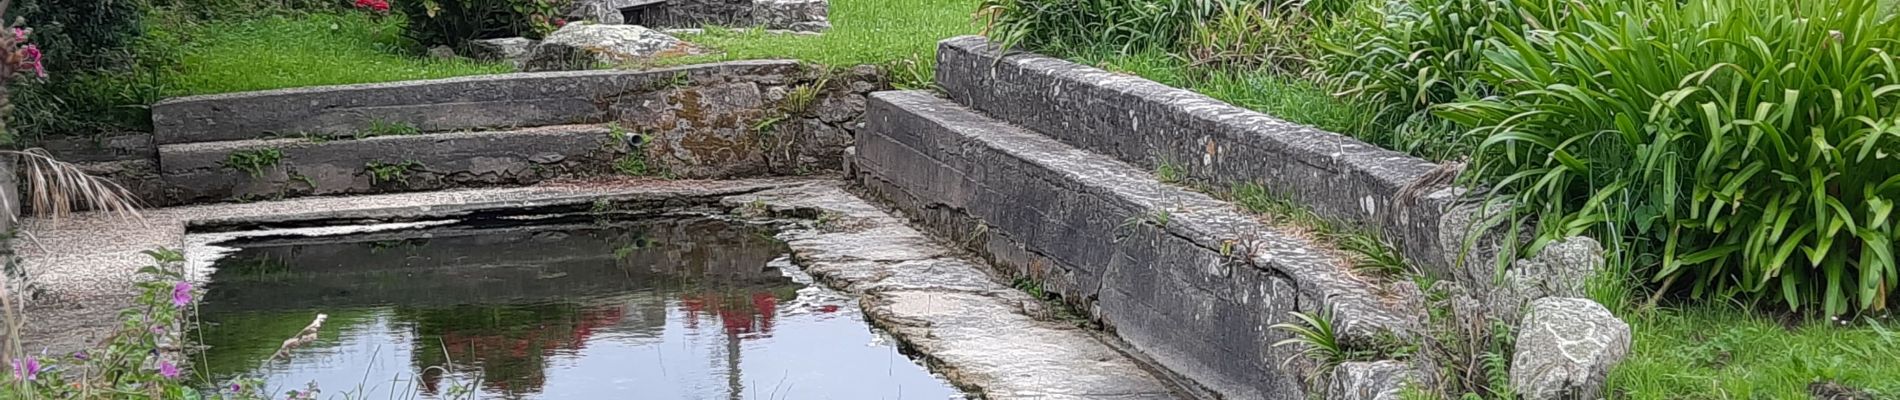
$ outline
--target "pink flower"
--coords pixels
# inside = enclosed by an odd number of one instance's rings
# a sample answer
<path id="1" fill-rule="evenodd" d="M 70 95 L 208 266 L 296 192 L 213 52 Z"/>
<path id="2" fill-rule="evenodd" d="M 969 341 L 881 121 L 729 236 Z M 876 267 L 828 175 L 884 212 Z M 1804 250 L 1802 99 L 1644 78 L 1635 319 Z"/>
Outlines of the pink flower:
<path id="1" fill-rule="evenodd" d="M 168 361 L 159 361 L 159 374 L 167 379 L 175 379 L 179 376 L 180 372 L 177 367 L 177 366 Z"/>
<path id="2" fill-rule="evenodd" d="M 553 20 L 553 25 L 558 28 L 559 27 L 564 27 L 568 21 L 563 18 L 557 18 Z"/>
<path id="3" fill-rule="evenodd" d="M 16 27 L 12 29 L 15 36 L 15 42 L 23 42 L 27 40 L 27 37 L 30 32 L 29 30 L 22 28 Z"/>
<path id="4" fill-rule="evenodd" d="M 11 362 L 13 376 L 18 380 L 32 381 L 36 379 L 38 374 L 42 370 L 37 358 L 28 357 L 30 358 L 16 359 Z"/>
<path id="5" fill-rule="evenodd" d="M 191 303 L 192 297 L 192 283 L 185 281 L 175 283 L 172 294 L 172 303 L 176 306 L 183 307 Z"/>
<path id="6" fill-rule="evenodd" d="M 36 45 L 28 44 L 19 48 L 24 60 L 35 72 L 36 76 L 43 78 L 48 76 L 41 59 L 43 55 Z"/>

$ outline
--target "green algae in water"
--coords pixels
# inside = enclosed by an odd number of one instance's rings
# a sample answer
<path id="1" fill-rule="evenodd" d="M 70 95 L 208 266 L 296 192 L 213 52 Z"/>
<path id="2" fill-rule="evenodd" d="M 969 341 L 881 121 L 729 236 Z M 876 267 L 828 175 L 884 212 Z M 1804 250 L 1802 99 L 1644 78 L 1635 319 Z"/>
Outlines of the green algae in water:
<path id="1" fill-rule="evenodd" d="M 702 218 L 664 218 L 618 221 L 573 218 L 531 222 L 490 221 L 337 236 L 255 235 L 217 245 L 239 249 L 217 260 L 201 309 L 203 352 L 194 356 L 198 377 L 219 380 L 242 374 L 263 377 L 277 394 L 316 381 L 326 394 L 365 398 L 439 398 L 466 388 L 481 398 L 800 399 L 964 398 L 963 394 L 898 351 L 897 346 L 869 327 L 852 299 L 809 284 L 809 278 L 783 270 L 787 248 L 754 227 Z M 318 312 L 329 316 L 317 341 L 291 352 L 289 359 L 267 361 L 281 342 L 303 328 Z"/>

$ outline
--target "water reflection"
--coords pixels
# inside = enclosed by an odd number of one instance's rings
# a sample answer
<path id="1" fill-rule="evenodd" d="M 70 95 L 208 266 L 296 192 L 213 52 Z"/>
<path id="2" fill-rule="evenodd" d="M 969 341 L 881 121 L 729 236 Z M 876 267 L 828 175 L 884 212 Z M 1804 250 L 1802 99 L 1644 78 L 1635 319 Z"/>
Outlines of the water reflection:
<path id="1" fill-rule="evenodd" d="M 321 238 L 264 237 L 229 243 L 241 249 L 218 262 L 202 310 L 205 350 L 199 371 L 217 377 L 253 373 L 287 389 L 315 379 L 329 393 L 356 392 L 355 398 L 436 397 L 464 387 L 495 398 L 563 398 L 744 399 L 823 398 L 856 399 L 962 397 L 870 330 L 850 299 L 802 283 L 768 264 L 787 250 L 761 231 L 703 218 L 633 221 L 543 221 L 537 224 L 493 223 Z M 330 313 L 330 321 L 318 343 L 296 351 L 290 360 L 258 364 L 317 312 Z"/>

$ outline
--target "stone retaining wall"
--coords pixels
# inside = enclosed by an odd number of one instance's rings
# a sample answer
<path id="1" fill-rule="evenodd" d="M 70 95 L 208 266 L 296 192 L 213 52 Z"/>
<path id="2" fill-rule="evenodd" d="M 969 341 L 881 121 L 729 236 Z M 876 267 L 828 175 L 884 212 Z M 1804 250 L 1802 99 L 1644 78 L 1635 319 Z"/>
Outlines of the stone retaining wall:
<path id="1" fill-rule="evenodd" d="M 961 106 L 923 92 L 884 92 L 873 94 L 866 128 L 858 137 L 853 170 L 866 191 L 895 205 L 934 233 L 985 255 L 997 266 L 1035 282 L 1102 321 L 1118 337 L 1165 368 L 1226 399 L 1305 399 L 1306 358 L 1296 356 L 1292 348 L 1272 346 L 1289 335 L 1269 326 L 1292 321 L 1289 312 L 1331 309 L 1343 341 L 1366 344 L 1383 334 L 1409 332 L 1417 321 L 1398 312 L 1368 283 L 1346 273 L 1341 261 L 1303 240 L 1279 233 L 1221 201 L 1160 181 L 1136 168 L 991 119 Z"/>
<path id="2" fill-rule="evenodd" d="M 637 71 L 620 70 L 507 74 L 432 80 L 303 88 L 167 99 L 154 107 L 155 134 L 143 145 L 165 147 L 153 153 L 151 170 L 165 178 L 147 200 L 162 205 L 289 196 L 423 190 L 462 186 L 525 184 L 546 179 L 615 173 L 615 164 L 639 165 L 646 175 L 683 178 L 723 178 L 800 174 L 839 168 L 843 151 L 862 122 L 864 94 L 886 87 L 880 71 L 868 65 L 846 70 L 825 70 L 790 61 L 729 62 Z M 594 153 L 607 134 L 587 134 L 588 138 L 547 143 L 505 132 L 522 127 L 612 123 L 629 139 L 618 152 Z M 254 176 L 220 165 L 235 151 L 258 151 L 280 147 L 289 152 L 281 156 L 289 170 Z M 395 162 L 407 159 L 428 166 L 423 180 L 402 184 L 370 183 L 363 177 L 364 162 Z M 426 135 L 406 138 L 351 139 L 371 132 L 376 124 L 412 127 Z M 546 162 L 531 162 L 524 150 L 565 156 L 558 169 Z M 114 144 L 88 154 L 115 157 Z"/>
<path id="3" fill-rule="evenodd" d="M 1200 94 L 1132 76 L 1029 53 L 1007 55 L 980 36 L 946 39 L 939 46 L 937 82 L 951 97 L 990 116 L 1043 133 L 1067 143 L 1152 170 L 1165 163 L 1186 170 L 1192 177 L 1225 189 L 1240 183 L 1257 183 L 1274 193 L 1286 196 L 1324 216 L 1378 228 L 1413 261 L 1448 273 L 1461 243 L 1441 243 L 1441 218 L 1457 192 L 1430 187 L 1419 198 L 1395 201 L 1395 197 L 1409 185 L 1432 172 L 1435 164 L 1346 137 L 1234 106 Z"/>
<path id="4" fill-rule="evenodd" d="M 233 200 L 244 201 L 303 196 L 430 190 L 456 187 L 530 184 L 557 177 L 607 174 L 613 160 L 628 151 L 626 145 L 614 141 L 608 128 L 586 125 L 492 132 L 431 134 L 317 142 L 300 139 L 277 139 L 195 143 L 160 146 L 169 203 L 180 204 Z M 239 161 L 247 157 L 268 160 L 254 165 Z"/>
<path id="5" fill-rule="evenodd" d="M 767 83 L 788 81 L 803 70 L 796 62 L 767 60 L 734 62 L 637 71 L 614 70 L 502 74 L 430 80 L 315 87 L 170 98 L 153 106 L 154 133 L 158 144 L 164 144 L 251 139 L 309 134 L 349 135 L 368 129 L 373 122 L 409 124 L 427 132 L 609 122 L 608 105 L 619 96 L 691 85 L 705 81 L 727 81 L 733 78 Z"/>

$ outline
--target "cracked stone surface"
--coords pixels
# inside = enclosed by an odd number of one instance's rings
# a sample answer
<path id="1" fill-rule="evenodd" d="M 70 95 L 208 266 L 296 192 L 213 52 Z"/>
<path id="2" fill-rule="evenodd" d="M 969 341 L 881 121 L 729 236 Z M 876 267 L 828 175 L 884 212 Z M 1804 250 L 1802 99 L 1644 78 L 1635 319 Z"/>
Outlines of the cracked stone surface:
<path id="1" fill-rule="evenodd" d="M 988 399 L 1180 399 L 1170 388 L 1131 359 L 1098 339 L 1092 332 L 1064 322 L 1039 320 L 1028 311 L 1041 306 L 1039 301 L 1000 283 L 984 266 L 956 256 L 950 250 L 891 215 L 842 190 L 836 183 L 822 182 L 727 197 L 723 202 L 738 209 L 763 207 L 775 214 L 815 214 L 822 223 L 810 228 L 785 230 L 780 233 L 806 271 L 824 283 L 859 295 L 872 321 L 926 356 L 930 364 L 959 385 L 979 388 Z"/>
<path id="2" fill-rule="evenodd" d="M 1510 372 L 1512 386 L 1523 398 L 1532 400 L 1585 399 L 1598 399 L 1611 368 L 1628 355 L 1631 337 L 1630 328 L 1601 305 L 1587 299 L 1550 297 L 1533 301 L 1520 326 Z"/>

